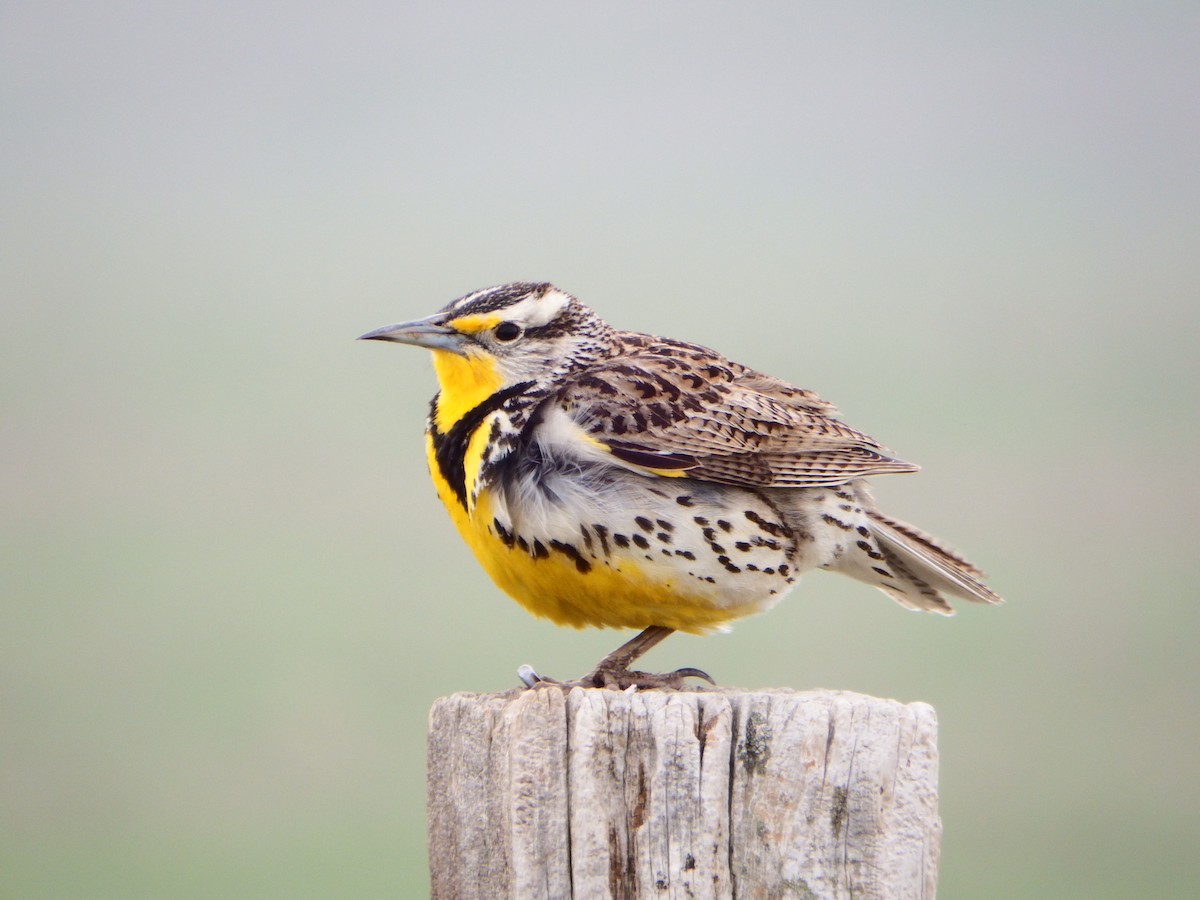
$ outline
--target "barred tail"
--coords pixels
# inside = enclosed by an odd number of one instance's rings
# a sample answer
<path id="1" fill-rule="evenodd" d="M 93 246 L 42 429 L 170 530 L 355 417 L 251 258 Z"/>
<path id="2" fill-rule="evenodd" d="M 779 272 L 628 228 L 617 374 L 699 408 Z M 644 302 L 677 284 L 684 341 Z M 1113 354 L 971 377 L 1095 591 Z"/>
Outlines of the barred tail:
<path id="1" fill-rule="evenodd" d="M 954 611 L 946 597 L 991 604 L 1004 602 L 982 582 L 983 573 L 974 565 L 930 535 L 868 507 L 867 512 L 873 547 L 840 560 L 836 567 L 842 572 L 879 588 L 905 607 L 951 615 Z"/>

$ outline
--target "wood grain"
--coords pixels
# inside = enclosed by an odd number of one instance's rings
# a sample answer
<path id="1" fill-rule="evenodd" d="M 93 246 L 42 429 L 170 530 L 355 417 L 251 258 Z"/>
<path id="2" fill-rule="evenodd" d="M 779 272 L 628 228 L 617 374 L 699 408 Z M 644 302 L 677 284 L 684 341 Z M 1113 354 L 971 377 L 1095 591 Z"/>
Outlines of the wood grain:
<path id="1" fill-rule="evenodd" d="M 501 694 L 459 694 L 437 700 L 431 712 L 428 751 L 429 845 L 433 895 L 440 898 L 730 898 L 931 898 L 935 895 L 941 827 L 937 809 L 937 724 L 933 708 L 843 692 L 796 692 L 788 690 L 626 693 L 600 690 L 548 688 Z"/>

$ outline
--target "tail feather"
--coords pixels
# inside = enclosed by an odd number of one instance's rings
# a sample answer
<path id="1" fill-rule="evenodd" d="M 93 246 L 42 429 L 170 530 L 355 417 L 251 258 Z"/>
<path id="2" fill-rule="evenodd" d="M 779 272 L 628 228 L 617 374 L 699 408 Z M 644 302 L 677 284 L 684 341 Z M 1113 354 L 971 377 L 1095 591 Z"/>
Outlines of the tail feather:
<path id="1" fill-rule="evenodd" d="M 926 586 L 959 599 L 992 604 L 1003 602 L 1001 598 L 982 582 L 983 572 L 956 552 L 947 548 L 930 535 L 904 523 L 886 516 L 870 508 L 868 513 L 872 520 L 872 532 L 881 550 L 898 568 L 902 568 Z"/>
<path id="2" fill-rule="evenodd" d="M 946 598 L 951 597 L 976 602 L 994 604 L 1004 601 L 982 582 L 983 574 L 977 567 L 930 535 L 868 507 L 871 542 L 860 542 L 862 552 L 842 557 L 836 566 L 842 572 L 879 588 L 905 607 L 951 615 L 955 612 Z"/>
<path id="3" fill-rule="evenodd" d="M 937 558 L 941 559 L 946 563 L 978 579 L 986 578 L 985 573 L 954 550 L 946 546 L 933 536 L 906 523 L 888 516 L 873 508 L 867 508 L 868 515 L 874 522 L 881 523 L 922 547 Z"/>

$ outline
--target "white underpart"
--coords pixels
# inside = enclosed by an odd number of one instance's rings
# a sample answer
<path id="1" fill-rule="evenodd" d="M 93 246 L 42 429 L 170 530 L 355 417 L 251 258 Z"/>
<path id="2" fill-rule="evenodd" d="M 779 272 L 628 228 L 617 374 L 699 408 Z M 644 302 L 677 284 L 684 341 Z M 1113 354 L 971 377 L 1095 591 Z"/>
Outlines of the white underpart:
<path id="1" fill-rule="evenodd" d="M 806 554 L 798 558 L 785 556 L 783 549 L 734 550 L 737 537 L 720 531 L 716 537 L 739 564 L 757 563 L 759 572 L 746 571 L 732 579 L 717 558 L 698 516 L 711 527 L 721 519 L 739 519 L 748 507 L 769 520 L 776 513 L 750 492 L 727 488 L 718 490 L 651 475 L 606 478 L 599 475 L 616 461 L 561 409 L 551 409 L 537 426 L 535 438 L 546 465 L 508 482 L 504 489 L 493 492 L 492 513 L 510 533 L 527 539 L 557 540 L 582 548 L 580 526 L 603 522 L 610 533 L 613 558 L 628 560 L 646 573 L 658 571 L 664 583 L 675 582 L 692 595 L 706 596 L 714 607 L 760 610 L 768 608 L 788 593 L 792 585 L 761 570 L 787 563 L 796 575 L 820 563 Z M 669 543 L 658 538 L 657 518 L 664 514 L 673 521 Z M 615 535 L 640 536 L 650 545 L 618 547 Z M 693 496 L 687 508 L 672 503 L 675 489 Z M 638 515 L 656 522 L 649 531 L 636 523 Z M 685 560 L 674 553 L 676 549 L 692 551 L 693 559 Z M 649 493 L 655 489 L 667 495 Z"/>
<path id="2" fill-rule="evenodd" d="M 528 474 L 509 485 L 507 499 L 500 492 L 497 501 L 514 533 L 542 536 L 572 542 L 579 540 L 581 521 L 608 521 L 623 505 L 625 491 L 620 483 L 608 483 L 588 476 L 592 463 L 611 464 L 611 455 L 583 437 L 583 430 L 561 409 L 552 408 L 537 426 L 535 439 L 544 458 L 557 460 L 556 465 Z"/>

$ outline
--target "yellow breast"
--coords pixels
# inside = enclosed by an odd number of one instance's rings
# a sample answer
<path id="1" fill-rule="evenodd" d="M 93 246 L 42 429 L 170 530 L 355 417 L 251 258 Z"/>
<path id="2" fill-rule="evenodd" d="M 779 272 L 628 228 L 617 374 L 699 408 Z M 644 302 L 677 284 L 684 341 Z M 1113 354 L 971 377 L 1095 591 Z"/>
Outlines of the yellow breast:
<path id="1" fill-rule="evenodd" d="M 507 533 L 494 517 L 492 495 L 484 488 L 466 508 L 438 469 L 431 437 L 426 443 L 431 473 L 439 496 L 461 536 L 495 584 L 534 614 L 564 625 L 643 628 L 653 624 L 693 633 L 709 632 L 728 621 L 753 612 L 754 608 L 724 608 L 714 603 L 714 592 L 671 565 L 648 563 L 618 551 L 585 557 L 573 548 L 565 550 L 548 540 L 517 538 Z M 463 467 L 468 474 L 468 497 L 475 496 L 474 483 L 488 426 L 484 424 L 472 435 Z"/>

